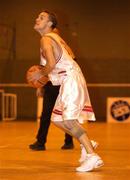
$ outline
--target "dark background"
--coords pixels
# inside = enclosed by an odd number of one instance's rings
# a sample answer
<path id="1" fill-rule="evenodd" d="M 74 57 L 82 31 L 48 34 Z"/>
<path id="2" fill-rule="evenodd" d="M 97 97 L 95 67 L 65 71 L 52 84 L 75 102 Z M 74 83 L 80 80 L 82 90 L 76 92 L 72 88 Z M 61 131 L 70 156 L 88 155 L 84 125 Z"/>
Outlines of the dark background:
<path id="1" fill-rule="evenodd" d="M 5 30 L 0 30 L 0 84 L 5 83 L 26 83 L 25 78 L 26 70 L 33 64 L 39 63 L 39 43 L 40 37 L 38 33 L 33 30 L 35 19 L 41 11 L 47 9 L 56 13 L 58 17 L 60 33 L 74 51 L 77 57 L 77 62 L 81 67 L 86 78 L 87 83 L 130 83 L 130 5 L 129 1 L 123 0 L 105 0 L 107 1 L 99 0 L 84 0 L 80 1 L 76 0 L 25 0 L 5 0 L 0 2 L 0 27 L 5 27 Z M 89 91 L 93 107 L 98 121 L 106 121 L 106 107 L 107 97 L 126 97 L 130 96 L 130 91 L 128 87 L 94 87 L 88 86 Z M 14 88 L 4 87 L 5 92 L 17 93 L 18 99 L 18 119 L 36 119 L 36 113 L 37 101 L 34 89 L 25 87 Z"/>

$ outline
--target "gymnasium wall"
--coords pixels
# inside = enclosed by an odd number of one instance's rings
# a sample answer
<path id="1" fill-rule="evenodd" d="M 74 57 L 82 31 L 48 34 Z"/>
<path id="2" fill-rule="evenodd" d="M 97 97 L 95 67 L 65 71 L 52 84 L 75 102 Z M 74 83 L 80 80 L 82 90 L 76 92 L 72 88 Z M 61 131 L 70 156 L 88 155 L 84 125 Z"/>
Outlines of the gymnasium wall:
<path id="1" fill-rule="evenodd" d="M 48 9 L 57 13 L 59 21 L 59 29 L 61 34 L 74 51 L 77 57 L 77 61 L 82 68 L 88 84 L 97 84 L 103 83 L 107 84 L 116 83 L 130 83 L 130 53 L 129 49 L 130 45 L 130 4 L 128 1 L 114 0 L 106 0 L 105 2 L 102 0 L 97 1 L 95 0 L 92 1 L 88 0 L 77 1 L 73 0 L 69 1 L 65 0 L 59 1 L 61 0 L 27 0 L 29 1 L 21 0 L 18 1 L 14 0 L 11 1 L 5 0 L 0 3 L 0 24 L 4 24 L 14 29 L 15 35 L 13 42 L 11 38 L 11 32 L 7 33 L 8 39 L 8 50 L 0 48 L 0 83 L 25 83 L 25 73 L 28 67 L 39 62 L 39 41 L 40 37 L 33 29 L 35 19 L 40 12 L 45 9 Z M 100 87 L 96 86 L 92 87 L 91 85 L 88 87 L 94 109 L 98 120 L 104 121 L 106 118 L 106 99 L 110 96 L 130 96 L 130 92 L 128 87 Z M 10 88 L 4 87 L 6 92 L 12 92 L 18 94 L 18 119 L 35 119 L 36 115 L 36 106 L 37 100 L 35 94 L 35 90 L 30 88 Z M 14 49 L 11 49 L 12 45 Z"/>

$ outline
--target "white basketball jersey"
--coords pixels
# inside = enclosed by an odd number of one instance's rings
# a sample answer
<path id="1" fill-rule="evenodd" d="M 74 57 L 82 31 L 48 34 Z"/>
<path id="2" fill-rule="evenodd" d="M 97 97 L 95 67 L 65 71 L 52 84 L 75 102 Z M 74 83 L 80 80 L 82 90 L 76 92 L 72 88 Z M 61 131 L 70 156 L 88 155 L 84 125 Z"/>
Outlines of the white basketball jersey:
<path id="1" fill-rule="evenodd" d="M 61 85 L 61 84 L 64 79 L 66 75 L 67 73 L 68 75 L 69 70 L 74 69 L 80 71 L 81 71 L 80 68 L 77 63 L 73 60 L 72 55 L 73 57 L 73 54 L 69 54 L 69 51 L 67 51 L 66 43 L 64 41 L 58 34 L 54 33 L 47 33 L 49 34 L 44 35 L 49 37 L 53 40 L 58 44 L 59 50 L 59 56 L 56 60 L 56 64 L 54 68 L 51 72 L 50 74 L 49 72 L 49 77 L 52 82 L 53 85 Z M 44 66 L 46 65 L 46 60 L 43 56 L 42 54 L 43 54 L 41 50 L 41 60 L 40 64 Z"/>
<path id="2" fill-rule="evenodd" d="M 84 120 L 90 120 L 95 121 L 95 117 L 91 104 L 87 88 L 85 79 L 78 64 L 73 60 L 73 54 L 62 38 L 58 35 L 54 33 L 47 33 L 49 34 L 44 35 L 49 37 L 58 44 L 57 48 L 59 48 L 58 50 L 59 56 L 56 60 L 56 64 L 53 70 L 49 73 L 49 77 L 53 85 L 60 85 L 60 90 L 53 110 L 52 117 L 52 121 L 60 121 L 65 120 L 78 119 L 80 123 L 84 122 Z M 41 55 L 41 65 L 45 65 L 46 61 L 43 55 Z M 42 51 L 41 54 L 43 54 Z"/>

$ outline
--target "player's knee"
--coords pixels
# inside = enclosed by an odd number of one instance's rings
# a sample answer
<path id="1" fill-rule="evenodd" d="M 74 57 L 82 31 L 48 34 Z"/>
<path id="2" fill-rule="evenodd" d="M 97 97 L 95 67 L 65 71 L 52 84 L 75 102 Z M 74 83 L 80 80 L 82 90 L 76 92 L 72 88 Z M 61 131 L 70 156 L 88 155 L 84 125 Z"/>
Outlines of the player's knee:
<path id="1" fill-rule="evenodd" d="M 71 131 L 70 132 L 75 138 L 79 139 L 85 132 L 84 128 L 81 127 L 76 120 L 67 120 L 65 121 L 64 122 L 64 126 L 69 130 L 67 131 Z"/>
<path id="2" fill-rule="evenodd" d="M 74 120 L 64 120 L 63 123 L 65 128 L 69 130 L 73 127 L 73 122 L 72 121 Z"/>

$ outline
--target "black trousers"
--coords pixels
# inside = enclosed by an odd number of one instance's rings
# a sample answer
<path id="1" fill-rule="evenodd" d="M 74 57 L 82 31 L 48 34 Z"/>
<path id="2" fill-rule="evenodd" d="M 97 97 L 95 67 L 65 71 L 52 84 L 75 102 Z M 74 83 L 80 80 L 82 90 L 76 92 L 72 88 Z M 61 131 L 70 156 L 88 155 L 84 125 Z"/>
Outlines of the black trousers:
<path id="1" fill-rule="evenodd" d="M 49 81 L 44 87 L 44 96 L 43 105 L 43 109 L 40 120 L 40 124 L 36 138 L 37 138 L 37 141 L 43 145 L 45 144 L 47 140 L 47 136 L 51 120 L 50 121 L 52 111 L 55 104 L 56 99 L 58 95 L 60 86 L 53 86 L 51 82 Z M 64 140 L 66 144 L 68 144 L 72 143 L 73 139 L 72 141 L 72 136 L 70 136 L 70 135 L 66 133 L 65 136 L 65 140 Z"/>

